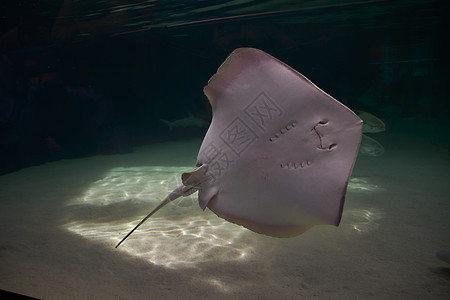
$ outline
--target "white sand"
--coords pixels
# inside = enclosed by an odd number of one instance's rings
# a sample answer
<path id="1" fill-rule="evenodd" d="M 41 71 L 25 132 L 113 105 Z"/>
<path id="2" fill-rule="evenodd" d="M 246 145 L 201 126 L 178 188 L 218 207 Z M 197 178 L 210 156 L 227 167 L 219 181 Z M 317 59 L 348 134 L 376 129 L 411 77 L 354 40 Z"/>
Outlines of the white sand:
<path id="1" fill-rule="evenodd" d="M 60 161 L 26 169 L 0 177 L 0 219 L 1 233 L 0 256 L 0 288 L 44 299 L 429 299 L 450 299 L 449 265 L 435 258 L 436 250 L 450 250 L 450 215 L 449 152 L 419 139 L 386 134 L 375 136 L 387 148 L 383 157 L 359 157 L 348 192 L 341 227 L 317 226 L 300 236 L 289 239 L 278 239 L 259 235 L 224 221 L 208 211 L 204 212 L 190 199 L 166 207 L 134 234 L 118 250 L 113 247 L 127 231 L 179 182 L 179 172 L 194 166 L 200 140 L 181 143 L 169 143 L 138 148 L 133 154 Z"/>

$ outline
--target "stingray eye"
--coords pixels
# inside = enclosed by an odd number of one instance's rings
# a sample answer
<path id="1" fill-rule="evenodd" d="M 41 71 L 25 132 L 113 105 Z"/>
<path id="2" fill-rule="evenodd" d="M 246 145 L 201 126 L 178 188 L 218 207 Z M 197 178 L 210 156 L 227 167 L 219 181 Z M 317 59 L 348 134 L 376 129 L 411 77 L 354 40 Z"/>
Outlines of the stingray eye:
<path id="1" fill-rule="evenodd" d="M 329 120 L 326 119 L 319 121 L 318 125 L 319 124 L 324 125 L 328 123 L 328 121 Z"/>
<path id="2" fill-rule="evenodd" d="M 337 146 L 336 144 L 332 144 L 327 148 L 331 150 L 332 149 Z"/>

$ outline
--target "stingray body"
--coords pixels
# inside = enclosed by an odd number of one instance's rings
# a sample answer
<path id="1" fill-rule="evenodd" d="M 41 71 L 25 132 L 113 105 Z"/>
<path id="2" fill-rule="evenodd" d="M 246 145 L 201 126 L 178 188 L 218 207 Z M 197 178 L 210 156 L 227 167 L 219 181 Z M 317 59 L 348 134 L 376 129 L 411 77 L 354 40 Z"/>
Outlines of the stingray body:
<path id="1" fill-rule="evenodd" d="M 210 80 L 204 91 L 212 107 L 213 117 L 198 154 L 196 170 L 182 174 L 183 185 L 179 187 L 165 199 L 125 237 L 122 241 L 155 212 L 167 203 L 178 197 L 198 191 L 199 206 L 203 209 L 207 207 L 221 217 L 231 222 L 242 225 L 253 231 L 276 237 L 286 237 L 298 235 L 314 225 L 325 224 L 338 225 L 341 218 L 347 184 L 357 156 L 362 134 L 362 121 L 355 113 L 320 89 L 298 72 L 263 51 L 252 48 L 238 48 L 230 55 Z"/>

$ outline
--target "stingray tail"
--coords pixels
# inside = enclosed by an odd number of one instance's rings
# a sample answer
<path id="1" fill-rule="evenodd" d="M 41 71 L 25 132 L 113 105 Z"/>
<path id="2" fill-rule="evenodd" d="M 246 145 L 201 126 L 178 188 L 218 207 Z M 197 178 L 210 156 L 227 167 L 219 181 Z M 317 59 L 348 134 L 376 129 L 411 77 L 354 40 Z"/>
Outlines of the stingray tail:
<path id="1" fill-rule="evenodd" d="M 196 191 L 196 189 L 192 187 L 188 187 L 184 185 L 181 185 L 174 190 L 163 200 L 142 220 L 114 247 L 118 248 L 130 235 L 148 219 L 159 210 L 167 204 L 172 201 L 180 197 L 181 196 L 186 196 L 191 194 Z"/>

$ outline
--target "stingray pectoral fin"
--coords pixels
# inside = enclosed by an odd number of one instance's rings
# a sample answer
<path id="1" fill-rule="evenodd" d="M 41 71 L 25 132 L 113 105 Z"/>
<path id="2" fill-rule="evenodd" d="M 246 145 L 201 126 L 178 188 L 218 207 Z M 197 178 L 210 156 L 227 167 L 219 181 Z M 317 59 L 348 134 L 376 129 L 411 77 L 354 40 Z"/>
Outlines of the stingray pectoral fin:
<path id="1" fill-rule="evenodd" d="M 203 211 L 204 210 L 205 210 L 209 202 L 216 196 L 219 191 L 219 187 L 217 186 L 210 186 L 212 187 L 207 187 L 209 188 L 199 190 L 198 201 L 199 199 L 199 205 Z"/>
<path id="2" fill-rule="evenodd" d="M 204 164 L 202 165 L 196 169 L 190 172 L 186 172 L 182 174 L 182 181 L 185 186 L 194 187 L 200 187 L 202 183 L 209 180 L 211 178 L 207 175 L 208 165 Z"/>
<path id="3" fill-rule="evenodd" d="M 217 202 L 212 201 L 208 207 L 211 210 L 220 217 L 225 219 L 230 222 L 243 226 L 250 230 L 258 233 L 265 234 L 270 236 L 282 238 L 293 237 L 301 234 L 305 232 L 310 229 L 314 225 L 310 224 L 274 224 L 239 217 L 235 215 L 222 212 L 217 206 Z"/>

